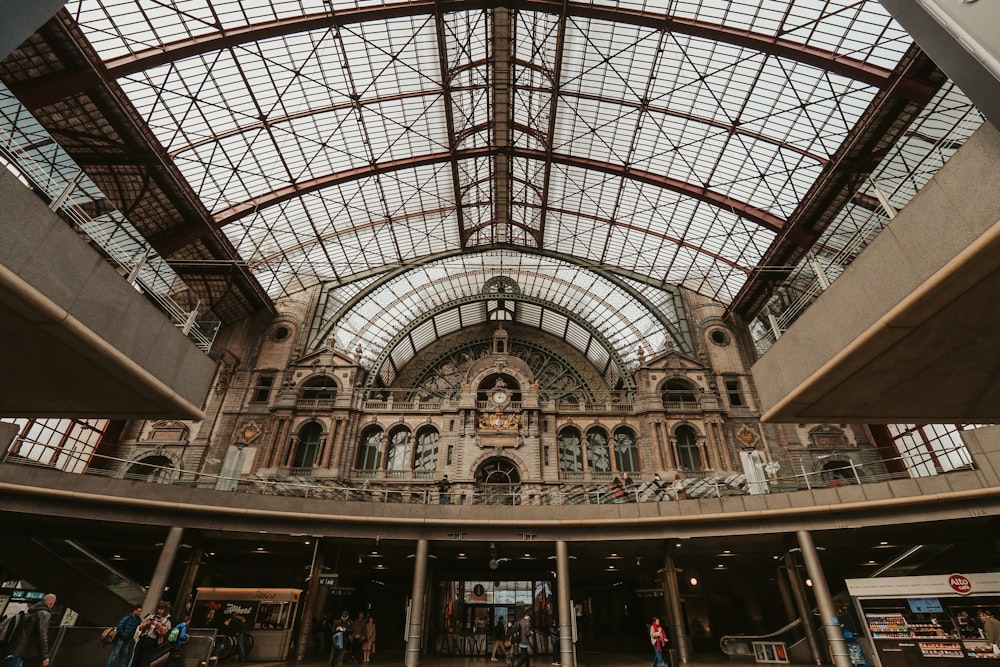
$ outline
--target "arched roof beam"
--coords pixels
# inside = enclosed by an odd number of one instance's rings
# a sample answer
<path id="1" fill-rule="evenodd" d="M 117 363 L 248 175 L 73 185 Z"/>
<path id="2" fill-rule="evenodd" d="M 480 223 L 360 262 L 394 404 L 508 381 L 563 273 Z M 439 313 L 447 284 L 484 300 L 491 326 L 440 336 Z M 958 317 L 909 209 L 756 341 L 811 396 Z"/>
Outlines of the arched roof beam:
<path id="1" fill-rule="evenodd" d="M 578 314 L 550 301 L 526 295 L 504 295 L 505 300 L 530 303 L 542 306 L 562 315 L 582 328 L 606 351 L 609 357 L 608 365 L 600 370 L 603 378 L 608 366 L 614 364 L 622 381 L 629 390 L 635 387 L 631 372 L 618 350 L 599 330 Z M 496 295 L 476 294 L 458 298 L 423 312 L 421 317 L 415 319 L 405 326 L 384 345 L 372 365 L 372 371 L 368 376 L 366 386 L 371 387 L 384 365 L 391 362 L 391 352 L 420 325 L 439 314 L 459 307 L 464 304 L 497 299 Z M 323 336 L 328 337 L 330 331 L 324 331 Z"/>
<path id="2" fill-rule="evenodd" d="M 653 284 L 649 277 L 641 274 L 622 275 L 620 270 L 596 263 L 581 263 L 580 258 L 542 249 L 533 249 L 527 250 L 515 249 L 519 252 L 541 256 L 581 267 L 608 281 L 641 305 L 656 318 L 659 323 L 670 332 L 675 343 L 679 341 L 683 351 L 690 351 L 685 344 L 687 339 L 677 323 L 667 318 L 657 306 L 638 290 L 620 279 L 616 274 L 661 290 L 677 294 L 676 286 L 663 283 Z M 410 271 L 460 255 L 478 254 L 476 250 L 455 250 L 424 257 L 383 271 L 383 275 L 365 289 L 343 302 L 340 308 L 327 320 L 334 323 L 338 321 L 347 313 L 370 295 L 385 287 L 397 278 Z M 327 283 L 328 290 L 346 283 L 340 280 L 337 284 Z M 479 253 L 491 252 L 497 248 L 485 246 Z M 372 275 L 358 276 L 362 280 Z"/>
<path id="3" fill-rule="evenodd" d="M 632 169 L 625 166 L 574 156 L 556 154 L 552 156 L 553 162 L 576 168 L 588 169 L 666 189 L 707 203 L 751 221 L 776 233 L 788 233 L 791 241 L 808 248 L 814 240 L 811 235 L 788 228 L 785 220 L 767 211 L 704 187 L 655 173 Z M 318 190 L 376 175 L 440 163 L 454 159 L 472 159 L 497 155 L 499 151 L 489 148 L 478 148 L 459 151 L 430 154 L 385 162 L 374 166 L 369 165 L 327 175 L 279 189 L 214 213 L 213 222 L 216 227 L 222 227 L 254 212 Z M 548 155 L 543 151 L 513 148 L 508 153 L 513 157 L 545 161 Z"/>
<path id="4" fill-rule="evenodd" d="M 36 78 L 17 87 L 18 97 L 31 110 L 57 101 L 98 84 L 104 76 L 119 78 L 192 56 L 236 47 L 244 43 L 308 31 L 372 21 L 445 12 L 479 10 L 502 6 L 512 9 L 575 16 L 647 27 L 732 44 L 811 65 L 877 87 L 885 87 L 891 80 L 892 70 L 831 51 L 770 35 L 732 28 L 714 23 L 635 9 L 555 0 L 510 0 L 500 3 L 490 0 L 416 0 L 378 6 L 345 9 L 230 28 L 214 33 L 198 36 L 105 61 L 102 74 L 90 69 L 64 72 L 50 76 Z M 900 92 L 916 100 L 927 98 L 929 88 L 920 80 L 907 78 Z"/>
<path id="5" fill-rule="evenodd" d="M 416 0 L 371 7 L 337 10 L 328 13 L 294 17 L 227 29 L 223 32 L 198 36 L 106 61 L 107 73 L 118 78 L 195 55 L 236 47 L 240 44 L 302 32 L 373 21 L 444 12 L 478 10 L 498 7 L 554 14 L 561 14 L 565 10 L 568 15 L 646 27 L 728 43 L 801 62 L 880 88 L 890 81 L 891 70 L 827 50 L 770 35 L 732 28 L 715 23 L 628 8 L 592 5 L 588 3 L 551 0 L 516 0 L 498 3 L 487 0 Z"/>

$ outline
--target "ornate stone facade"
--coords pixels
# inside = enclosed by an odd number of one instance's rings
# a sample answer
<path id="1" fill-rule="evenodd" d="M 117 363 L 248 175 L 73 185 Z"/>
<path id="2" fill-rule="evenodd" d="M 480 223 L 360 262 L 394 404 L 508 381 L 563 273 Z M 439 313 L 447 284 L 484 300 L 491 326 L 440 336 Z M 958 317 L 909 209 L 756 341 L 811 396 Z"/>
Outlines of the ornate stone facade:
<path id="1" fill-rule="evenodd" d="M 234 483 L 230 479 L 296 479 L 405 492 L 431 491 L 439 478 L 447 474 L 459 499 L 496 498 L 496 484 L 508 486 L 507 501 L 525 502 L 571 483 L 601 489 L 626 472 L 640 485 L 658 473 L 667 480 L 679 473 L 690 488 L 701 484 L 702 495 L 748 492 L 748 464 L 776 484 L 797 473 L 815 473 L 813 483 L 822 483 L 826 477 L 884 473 L 865 429 L 840 425 L 761 425 L 746 331 L 723 317 L 723 307 L 695 294 L 684 293 L 686 333 L 694 349 L 682 352 L 669 342 L 662 350 L 639 350 L 627 381 L 610 387 L 605 378 L 614 377 L 568 341 L 515 322 L 494 322 L 468 327 L 430 342 L 395 373 L 392 386 L 379 386 L 362 350 L 334 349 L 335 335 L 306 326 L 320 291 L 312 298 L 288 301 L 273 321 L 251 323 L 220 338 L 219 382 L 203 423 L 171 427 L 170 433 L 184 432 L 184 441 L 163 442 L 161 425 L 135 421 L 124 428 L 118 452 L 133 473 L 151 455 L 171 462 L 180 477 L 189 472 L 218 474 L 220 489 Z M 830 459 L 840 462 L 831 473 Z"/>

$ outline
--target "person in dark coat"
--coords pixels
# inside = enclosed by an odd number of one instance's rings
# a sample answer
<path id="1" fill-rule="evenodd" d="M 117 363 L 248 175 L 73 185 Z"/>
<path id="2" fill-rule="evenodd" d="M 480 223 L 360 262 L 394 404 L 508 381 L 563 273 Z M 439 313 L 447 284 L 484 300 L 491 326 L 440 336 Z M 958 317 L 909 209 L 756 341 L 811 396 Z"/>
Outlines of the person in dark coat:
<path id="1" fill-rule="evenodd" d="M 34 641 L 41 660 L 40 667 L 47 667 L 49 663 L 49 654 L 48 633 L 51 617 L 51 611 L 56 601 L 56 595 L 49 593 L 28 609 L 26 617 L 21 620 L 11 639 L 7 654 L 0 663 L 0 667 L 23 667 L 23 657 L 27 651 L 30 642 Z"/>

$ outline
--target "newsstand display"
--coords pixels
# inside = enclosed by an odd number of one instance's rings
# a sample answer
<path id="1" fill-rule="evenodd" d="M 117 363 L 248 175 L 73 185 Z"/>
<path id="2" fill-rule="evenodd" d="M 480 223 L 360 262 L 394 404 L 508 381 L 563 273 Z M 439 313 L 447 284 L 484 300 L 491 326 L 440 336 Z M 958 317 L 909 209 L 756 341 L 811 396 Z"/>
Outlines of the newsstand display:
<path id="1" fill-rule="evenodd" d="M 960 574 L 955 573 L 946 575 L 876 578 L 847 580 L 847 587 L 854 601 L 868 640 L 881 667 L 956 667 L 964 660 L 973 659 L 982 660 L 983 667 L 1000 663 L 993 646 L 984 636 L 980 614 L 981 610 L 1000 618 L 1000 573 Z"/>

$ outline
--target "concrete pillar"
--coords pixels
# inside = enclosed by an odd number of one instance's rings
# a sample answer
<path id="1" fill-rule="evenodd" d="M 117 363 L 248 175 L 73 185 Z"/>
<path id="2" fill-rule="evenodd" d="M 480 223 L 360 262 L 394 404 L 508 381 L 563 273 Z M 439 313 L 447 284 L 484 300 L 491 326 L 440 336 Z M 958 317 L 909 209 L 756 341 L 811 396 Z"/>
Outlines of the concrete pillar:
<path id="1" fill-rule="evenodd" d="M 313 623 L 319 592 L 319 580 L 322 573 L 325 560 L 325 545 L 321 538 L 315 538 L 313 558 L 310 565 L 308 586 L 304 603 L 301 610 L 300 630 L 296 643 L 296 659 L 300 661 L 304 660 L 309 649 Z"/>
<path id="2" fill-rule="evenodd" d="M 183 533 L 183 527 L 174 526 L 170 528 L 153 574 L 143 604 L 143 614 L 155 612 L 156 606 L 163 597 L 164 590 L 168 580 L 176 554 L 180 546 Z"/>
<path id="3" fill-rule="evenodd" d="M 803 625 L 813 663 L 817 665 L 823 664 L 822 656 L 816 631 L 813 625 L 812 614 L 802 579 L 799 572 L 793 551 L 789 550 L 785 556 L 785 565 L 791 589 L 796 605 L 799 617 Z"/>
<path id="4" fill-rule="evenodd" d="M 196 544 L 191 551 L 189 560 L 174 602 L 174 619 L 178 621 L 182 618 L 186 607 L 191 597 L 200 567 L 201 560 L 204 554 L 204 549 L 202 545 Z"/>
<path id="5" fill-rule="evenodd" d="M 424 600 L 426 584 L 429 543 L 427 539 L 419 539 L 417 545 L 414 566 L 414 573 L 405 648 L 404 667 L 418 667 L 420 658 L 423 621 Z"/>
<path id="6" fill-rule="evenodd" d="M 4 19 L 0 26 L 0 58 L 7 56 L 29 37 L 50 18 L 58 12 L 64 4 L 64 0 L 9 0 L 4 5 Z"/>
<path id="7" fill-rule="evenodd" d="M 686 625 L 683 613 L 680 596 L 680 589 L 677 578 L 677 571 L 672 556 L 672 547 L 668 546 L 664 564 L 664 587 L 665 599 L 670 618 L 669 622 L 673 641 L 673 645 L 668 647 L 676 650 L 680 661 L 685 664 L 689 662 L 691 657 L 691 647 L 686 631 Z"/>
<path id="8" fill-rule="evenodd" d="M 832 598 L 811 534 L 807 531 L 799 530 L 796 534 L 801 550 L 805 566 L 813 584 L 813 588 L 823 625 L 836 667 L 852 667 L 842 629 L 836 619 Z"/>
<path id="9" fill-rule="evenodd" d="M 786 615 L 786 621 L 790 623 L 798 616 L 792 594 L 789 588 L 789 584 L 786 572 L 783 568 L 779 566 L 776 571 L 776 581 L 784 610 Z"/>
<path id="10" fill-rule="evenodd" d="M 564 667 L 575 667 L 575 658 L 572 633 L 572 624 L 574 611 L 571 605 L 570 592 L 569 558 L 567 544 L 565 540 L 558 540 L 556 544 L 556 555 L 557 595 L 560 639 L 559 646 L 560 664 Z"/>

